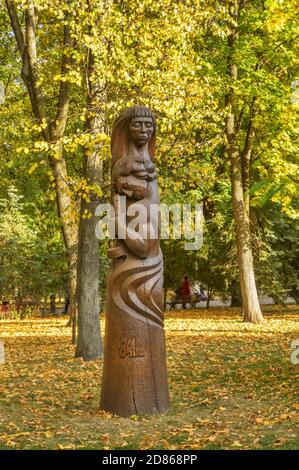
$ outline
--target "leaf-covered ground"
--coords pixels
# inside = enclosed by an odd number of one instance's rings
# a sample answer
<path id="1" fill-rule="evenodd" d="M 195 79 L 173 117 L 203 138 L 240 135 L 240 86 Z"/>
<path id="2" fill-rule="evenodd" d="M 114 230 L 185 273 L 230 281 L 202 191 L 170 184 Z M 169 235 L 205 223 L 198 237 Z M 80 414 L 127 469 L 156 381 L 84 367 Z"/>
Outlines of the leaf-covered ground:
<path id="1" fill-rule="evenodd" d="M 241 321 L 238 310 L 226 309 L 216 309 L 206 313 L 201 310 L 181 311 L 166 314 L 166 328 L 171 409 L 167 414 L 154 417 L 132 417 L 128 419 L 114 417 L 99 410 L 99 388 L 102 365 L 101 361 L 87 363 L 74 358 L 74 348 L 70 343 L 70 330 L 64 326 L 67 318 L 12 320 L 0 321 L 0 339 L 6 343 L 6 363 L 0 367 L 0 449 L 228 449 L 299 449 L 298 426 L 299 405 L 298 394 L 298 384 L 299 366 L 290 362 L 290 342 L 299 337 L 299 307 L 264 308 L 269 315 L 263 325 L 246 325 Z"/>

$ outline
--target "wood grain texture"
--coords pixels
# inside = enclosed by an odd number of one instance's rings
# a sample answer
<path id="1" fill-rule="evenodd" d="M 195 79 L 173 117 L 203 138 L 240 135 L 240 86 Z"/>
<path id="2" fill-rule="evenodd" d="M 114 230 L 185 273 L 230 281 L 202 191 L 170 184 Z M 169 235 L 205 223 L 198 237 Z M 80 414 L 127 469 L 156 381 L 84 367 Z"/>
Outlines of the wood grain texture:
<path id="1" fill-rule="evenodd" d="M 162 413 L 169 408 L 164 328 L 163 327 L 163 258 L 160 246 L 160 213 L 150 214 L 149 210 L 152 204 L 159 206 L 159 196 L 155 168 L 148 150 L 155 138 L 155 123 L 151 111 L 143 107 L 132 107 L 125 111 L 115 124 L 112 141 L 112 152 L 121 152 L 113 156 L 112 181 L 118 233 L 122 230 L 126 229 L 126 239 L 117 239 L 116 246 L 109 250 L 109 255 L 113 260 L 107 283 L 106 324 L 105 329 L 104 360 L 101 400 L 101 408 L 105 410 L 121 416 Z M 137 201 L 146 209 L 147 215 L 143 226 L 138 225 L 138 236 L 128 227 L 132 217 L 126 215 L 122 222 L 117 218 L 119 209 L 118 196 L 126 195 L 126 210 Z M 158 227 L 156 238 L 147 237 L 153 227 Z"/>

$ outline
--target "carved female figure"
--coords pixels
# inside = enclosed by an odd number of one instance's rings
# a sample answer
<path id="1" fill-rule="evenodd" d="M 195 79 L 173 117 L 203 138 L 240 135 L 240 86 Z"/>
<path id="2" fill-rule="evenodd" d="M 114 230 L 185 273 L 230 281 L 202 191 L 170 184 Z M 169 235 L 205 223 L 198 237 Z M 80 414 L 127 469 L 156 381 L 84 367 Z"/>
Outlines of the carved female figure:
<path id="1" fill-rule="evenodd" d="M 102 384 L 101 407 L 105 410 L 123 416 L 129 416 L 135 414 L 154 414 L 168 410 L 169 404 L 166 364 L 165 341 L 163 325 L 163 301 L 162 296 L 163 274 L 163 259 L 159 244 L 160 232 L 160 222 L 159 201 L 157 178 L 153 161 L 155 146 L 155 137 L 156 129 L 154 116 L 148 108 L 141 106 L 135 106 L 125 110 L 116 121 L 112 135 L 112 181 L 113 203 L 116 215 L 116 246 L 109 250 L 109 255 L 112 259 L 112 267 L 108 277 L 107 292 L 103 380 Z M 145 216 L 137 227 L 131 224 L 136 208 L 136 203 L 144 210 Z M 120 207 L 120 196 L 125 196 L 125 212 L 122 218 L 118 218 Z"/>

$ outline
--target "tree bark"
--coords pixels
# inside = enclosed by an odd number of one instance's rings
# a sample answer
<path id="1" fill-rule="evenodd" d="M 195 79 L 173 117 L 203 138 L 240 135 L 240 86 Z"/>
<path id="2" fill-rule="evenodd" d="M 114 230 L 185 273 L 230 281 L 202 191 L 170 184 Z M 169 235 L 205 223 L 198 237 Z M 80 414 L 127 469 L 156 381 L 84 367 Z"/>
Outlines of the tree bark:
<path id="1" fill-rule="evenodd" d="M 96 225 L 95 212 L 96 208 L 99 203 L 99 197 L 92 189 L 83 195 L 81 202 L 81 210 L 79 226 L 78 262 L 77 281 L 78 321 L 78 340 L 76 352 L 76 357 L 81 357 L 85 360 L 93 360 L 102 357 L 102 348 L 99 317 L 100 311 L 99 278 L 99 272 L 100 266 L 99 259 L 99 242 L 96 236 L 95 229 Z M 104 99 L 105 87 L 102 90 L 96 82 L 91 78 L 94 70 L 94 59 L 93 54 L 89 51 L 88 64 L 88 78 L 87 111 L 86 130 L 92 135 L 105 132 L 105 117 L 101 107 L 100 99 Z M 100 185 L 102 178 L 102 162 L 100 152 L 100 145 L 98 144 L 91 149 L 87 145 L 84 150 L 84 176 L 88 186 L 92 186 L 96 184 Z"/>
<path id="2" fill-rule="evenodd" d="M 250 197 L 249 193 L 250 189 L 251 159 L 251 156 L 255 134 L 255 130 L 253 122 L 253 119 L 256 113 L 255 104 L 256 97 L 253 97 L 249 113 L 249 117 L 244 148 L 241 155 L 242 174 L 242 178 L 244 198 L 244 207 L 249 217 L 250 213 Z"/>
<path id="3" fill-rule="evenodd" d="M 68 274 L 68 285 L 70 297 L 69 314 L 69 326 L 72 326 L 72 343 L 76 344 L 76 295 L 77 273 L 77 239 L 78 235 L 77 230 L 77 224 L 75 220 L 75 212 L 68 185 L 68 177 L 66 163 L 63 157 L 63 149 L 61 146 L 60 150 L 61 154 L 61 158 L 49 158 L 49 163 L 54 177 L 56 193 L 56 199 L 58 215 L 62 222 L 62 232 L 67 254 Z M 52 136 L 54 141 L 55 136 Z"/>
<path id="4" fill-rule="evenodd" d="M 235 0 L 229 3 L 229 12 L 232 20 L 231 32 L 228 38 L 228 72 L 232 85 L 227 96 L 226 104 L 227 106 L 226 131 L 227 143 L 227 149 L 230 161 L 231 173 L 231 180 L 233 211 L 235 225 L 237 249 L 237 257 L 239 270 L 241 293 L 243 309 L 244 321 L 254 323 L 263 321 L 263 317 L 261 311 L 259 303 L 255 280 L 251 244 L 249 216 L 245 206 L 242 175 L 241 159 L 235 127 L 235 119 L 236 111 L 234 87 L 237 79 L 237 67 L 234 57 L 234 52 L 238 34 L 237 30 L 238 16 L 238 2 Z"/>
<path id="5" fill-rule="evenodd" d="M 166 311 L 167 305 L 167 298 L 168 288 L 165 287 L 164 290 L 164 294 L 163 298 L 164 296 L 163 303 L 164 311 Z"/>
<path id="6" fill-rule="evenodd" d="M 78 341 L 75 356 L 80 357 L 87 361 L 101 358 L 102 354 L 102 347 L 100 334 L 99 311 L 100 307 L 99 294 L 99 244 L 95 234 L 95 219 L 94 214 L 98 203 L 95 199 L 88 202 L 82 199 L 79 227 L 78 262 L 77 275 L 77 293 L 76 293 L 78 309 Z M 89 218 L 83 218 L 87 213 L 93 216 Z M 90 161 L 86 163 L 89 165 Z"/>

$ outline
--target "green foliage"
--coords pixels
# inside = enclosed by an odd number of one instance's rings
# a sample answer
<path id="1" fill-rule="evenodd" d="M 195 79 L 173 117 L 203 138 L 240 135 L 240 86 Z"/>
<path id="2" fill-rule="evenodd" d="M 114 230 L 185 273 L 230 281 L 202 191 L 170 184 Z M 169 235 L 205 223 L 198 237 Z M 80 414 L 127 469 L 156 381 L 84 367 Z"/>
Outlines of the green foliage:
<path id="1" fill-rule="evenodd" d="M 156 157 L 162 202 L 204 202 L 206 221 L 203 247 L 198 253 L 185 251 L 181 242 L 163 241 L 166 285 L 170 287 L 177 284 L 186 271 L 225 296 L 236 279 L 236 256 L 233 232 L 228 164 L 224 131 L 226 94 L 231 84 L 226 73 L 228 48 L 227 41 L 231 25 L 227 2 L 204 1 L 144 0 L 135 4 L 130 0 L 115 2 L 106 0 L 53 2 L 48 0 L 38 0 L 37 7 L 38 74 L 50 119 L 55 119 L 55 109 L 60 84 L 66 81 L 71 84 L 71 96 L 65 133 L 57 143 L 46 142 L 42 133 L 47 124 L 33 119 L 29 98 L 20 77 L 21 62 L 16 50 L 4 2 L 0 8 L 1 40 L 0 80 L 5 84 L 5 103 L 1 105 L 0 162 L 3 173 L 0 185 L 0 198 L 9 201 L 8 189 L 13 184 L 24 203 L 19 212 L 29 214 L 32 221 L 21 222 L 34 231 L 34 238 L 27 237 L 35 260 L 48 259 L 54 242 L 54 253 L 62 253 L 58 222 L 54 216 L 55 184 L 48 166 L 48 155 L 59 156 L 59 145 L 63 146 L 69 176 L 68 187 L 77 212 L 81 196 L 88 199 L 94 191 L 109 201 L 110 169 L 109 135 L 115 117 L 122 108 L 139 103 L 150 106 L 157 116 L 158 136 Z M 292 289 L 284 270 L 289 270 L 279 253 L 287 244 L 278 247 L 282 229 L 271 223 L 282 217 L 288 227 L 293 227 L 298 214 L 296 198 L 298 170 L 298 104 L 291 101 L 292 84 L 298 77 L 298 18 L 295 0 L 266 1 L 255 0 L 251 2 L 240 2 L 239 33 L 235 52 L 239 75 L 235 86 L 239 149 L 244 148 L 253 103 L 255 136 L 252 150 L 251 199 L 253 241 L 260 288 L 267 292 L 288 292 Z M 83 177 L 83 147 L 93 150 L 99 147 L 103 162 L 103 183 L 101 188 L 90 187 Z M 101 91 L 101 99 L 87 110 L 85 96 L 87 92 L 86 63 L 91 50 L 94 57 L 92 80 Z M 60 66 L 62 50 L 63 28 L 67 23 L 70 27 L 72 42 L 64 51 L 73 60 L 67 71 L 61 74 Z M 93 135 L 86 129 L 86 121 L 99 112 L 104 115 L 105 127 Z M 101 247 L 101 282 L 103 286 L 107 269 L 106 248 Z M 21 0 L 16 0 L 17 10 L 21 24 L 25 6 Z M 37 241 L 41 228 L 34 226 L 37 219 L 43 220 L 42 242 Z M 274 286 L 270 279 L 275 270 L 279 282 Z M 272 236 L 266 232 L 271 224 Z"/>
<path id="2" fill-rule="evenodd" d="M 32 210 L 29 204 L 24 202 L 23 197 L 19 195 L 16 189 L 12 186 L 8 190 L 7 198 L 0 199 L 0 264 L 1 268 L 0 281 L 0 297 L 22 298 L 27 297 L 38 299 L 52 291 L 64 292 L 66 284 L 66 267 L 64 259 L 64 251 L 57 224 L 54 220 L 53 215 L 47 219 L 43 216 L 42 220 L 37 219 L 37 210 Z M 54 221 L 55 226 L 51 226 Z"/>

